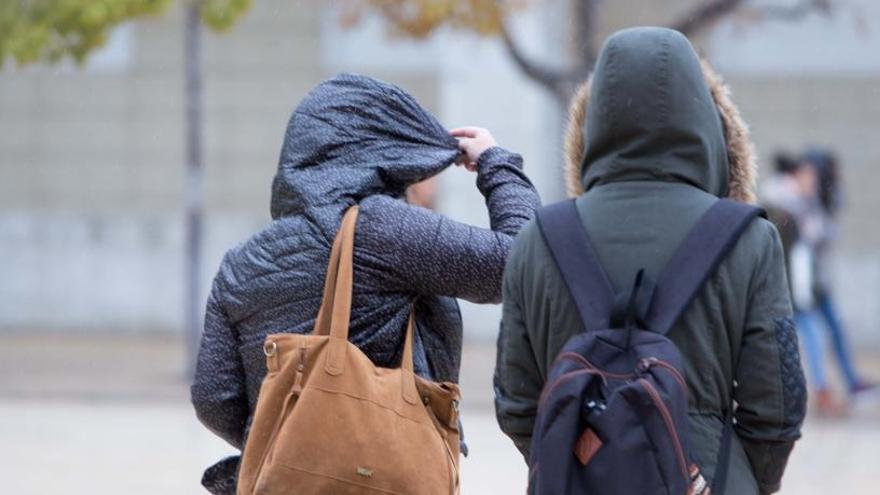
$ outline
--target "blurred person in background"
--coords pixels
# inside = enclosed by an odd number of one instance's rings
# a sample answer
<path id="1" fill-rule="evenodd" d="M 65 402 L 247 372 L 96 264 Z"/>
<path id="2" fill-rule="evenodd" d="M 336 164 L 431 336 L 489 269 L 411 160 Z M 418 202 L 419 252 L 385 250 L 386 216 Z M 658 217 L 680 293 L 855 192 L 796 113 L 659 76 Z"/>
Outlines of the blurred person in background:
<path id="1" fill-rule="evenodd" d="M 768 211 L 781 233 L 787 261 L 789 281 L 798 329 L 801 335 L 812 385 L 816 393 L 816 406 L 821 415 L 836 416 L 845 413 L 845 404 L 836 399 L 828 381 L 825 363 L 825 341 L 820 328 L 824 322 L 831 334 L 834 353 L 851 396 L 870 389 L 870 385 L 858 376 L 836 309 L 830 297 L 829 247 L 837 232 L 834 217 L 840 202 L 836 165 L 828 152 L 813 150 L 800 159 L 780 152 L 775 159 L 776 171 L 766 184 L 764 197 Z"/>
<path id="2" fill-rule="evenodd" d="M 458 382 L 462 343 L 462 320 L 455 297 L 481 303 L 500 303 L 502 270 L 514 237 L 539 205 L 538 193 L 524 173 L 520 156 L 497 146 L 489 131 L 479 128 L 446 129 L 401 88 L 371 78 L 345 74 L 319 84 L 300 103 L 288 122 L 271 196 L 271 223 L 244 242 L 226 252 L 210 292 L 191 396 L 198 417 L 205 426 L 239 450 L 244 447 L 266 367 L 263 345 L 267 333 L 311 333 L 318 313 L 331 246 L 345 212 L 356 203 L 360 206 L 354 249 L 354 278 L 350 340 L 380 367 L 399 367 L 407 323 L 415 305 L 414 372 L 431 380 Z M 437 174 L 455 162 L 476 173 L 476 185 L 485 198 L 491 226 L 487 229 L 464 224 L 404 201 L 407 188 Z M 213 493 L 234 493 L 239 456 L 232 456 L 208 468 L 201 483 Z"/>
<path id="3" fill-rule="evenodd" d="M 770 218 L 779 230 L 785 256 L 789 287 L 796 325 L 800 334 L 810 375 L 810 381 L 815 392 L 817 409 L 824 415 L 838 415 L 841 411 L 841 405 L 835 400 L 828 383 L 824 363 L 824 343 L 818 332 L 816 305 L 814 290 L 816 244 L 823 233 L 822 218 L 815 195 L 817 179 L 814 169 L 798 158 L 786 153 L 778 153 L 775 158 L 775 170 L 764 186 L 763 199 Z"/>
<path id="4" fill-rule="evenodd" d="M 832 295 L 832 268 L 833 243 L 837 239 L 839 230 L 839 219 L 838 215 L 843 204 L 843 195 L 838 162 L 836 157 L 830 150 L 815 148 L 809 150 L 804 154 L 803 161 L 812 169 L 814 177 L 812 181 L 815 186 L 815 200 L 821 212 L 821 221 L 822 231 L 815 246 L 815 275 L 813 283 L 815 306 L 819 316 L 819 322 L 823 323 L 830 333 L 833 352 L 844 378 L 844 383 L 850 396 L 854 396 L 873 389 L 874 385 L 863 379 L 856 369 L 844 327 Z"/>

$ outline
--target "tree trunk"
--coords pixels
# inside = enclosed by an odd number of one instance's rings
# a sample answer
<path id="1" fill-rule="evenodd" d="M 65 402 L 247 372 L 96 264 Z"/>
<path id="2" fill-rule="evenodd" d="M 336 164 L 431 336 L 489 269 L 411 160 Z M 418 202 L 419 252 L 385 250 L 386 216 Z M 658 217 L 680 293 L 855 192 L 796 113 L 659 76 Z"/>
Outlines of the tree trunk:
<path id="1" fill-rule="evenodd" d="M 198 1 L 190 1 L 185 5 L 184 51 L 186 132 L 186 173 L 184 195 L 185 250 L 184 269 L 184 329 L 187 348 L 187 372 L 191 377 L 194 372 L 196 356 L 201 332 L 201 298 L 200 279 L 203 205 L 202 132 L 202 71 L 201 48 L 201 24 Z"/>

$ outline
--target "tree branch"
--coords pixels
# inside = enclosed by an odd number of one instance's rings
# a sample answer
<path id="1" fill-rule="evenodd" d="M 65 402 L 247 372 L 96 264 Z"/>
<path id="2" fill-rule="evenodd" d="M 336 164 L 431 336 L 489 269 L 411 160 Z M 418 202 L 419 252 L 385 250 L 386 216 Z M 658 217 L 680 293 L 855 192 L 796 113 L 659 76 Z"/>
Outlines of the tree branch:
<path id="1" fill-rule="evenodd" d="M 793 5 L 770 5 L 749 7 L 744 0 L 713 0 L 701 4 L 681 17 L 678 21 L 674 22 L 671 27 L 690 37 L 708 27 L 722 17 L 740 8 L 747 11 L 750 16 L 757 19 L 775 19 L 789 21 L 796 21 L 816 10 L 827 15 L 831 10 L 831 0 L 803 0 Z"/>
<path id="2" fill-rule="evenodd" d="M 575 62 L 571 69 L 560 69 L 547 66 L 532 59 L 525 54 L 512 34 L 507 24 L 502 24 L 501 38 L 508 54 L 513 61 L 526 76 L 550 92 L 561 104 L 565 103 L 578 83 L 585 78 L 593 67 L 596 57 L 594 41 L 596 0 L 574 0 L 575 30 L 574 35 Z M 830 13 L 832 0 L 802 0 L 793 5 L 773 5 L 758 7 L 746 7 L 747 0 L 708 0 L 702 2 L 670 25 L 671 27 L 690 37 L 704 30 L 720 19 L 741 8 L 751 16 L 761 19 L 779 19 L 793 21 L 803 17 L 814 11 Z"/>
<path id="3" fill-rule="evenodd" d="M 713 1 L 703 2 L 699 5 L 684 15 L 677 21 L 670 26 L 689 37 L 706 28 L 720 18 L 738 8 L 743 2 L 743 0 L 711 0 Z"/>
<path id="4" fill-rule="evenodd" d="M 764 20 L 768 19 L 788 21 L 797 21 L 815 11 L 826 15 L 831 12 L 831 0 L 803 0 L 793 5 L 769 5 L 762 7 L 754 7 L 748 8 L 748 12 L 758 19 Z"/>
<path id="5" fill-rule="evenodd" d="M 595 63 L 597 52 L 595 44 L 596 28 L 596 0 L 574 0 L 573 5 L 573 17 L 575 21 L 572 35 L 575 41 L 574 48 L 575 72 L 578 79 L 583 80 L 588 76 Z"/>
<path id="6" fill-rule="evenodd" d="M 571 72 L 545 66 L 537 63 L 526 56 L 512 35 L 507 25 L 503 23 L 501 31 L 501 37 L 509 56 L 525 75 L 549 91 L 560 101 L 565 101 L 571 92 L 569 86 L 572 79 Z"/>

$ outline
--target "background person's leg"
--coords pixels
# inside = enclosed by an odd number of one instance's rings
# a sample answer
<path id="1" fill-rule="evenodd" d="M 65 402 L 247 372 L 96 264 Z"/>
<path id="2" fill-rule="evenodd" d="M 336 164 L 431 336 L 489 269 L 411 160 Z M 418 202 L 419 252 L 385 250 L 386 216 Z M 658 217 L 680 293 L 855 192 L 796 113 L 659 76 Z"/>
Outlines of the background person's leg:
<path id="1" fill-rule="evenodd" d="M 804 355 L 809 372 L 809 376 L 812 387 L 818 391 L 826 390 L 828 387 L 824 363 L 824 346 L 816 324 L 816 315 L 812 312 L 799 311 L 795 313 L 795 321 L 804 351 Z"/>
<path id="2" fill-rule="evenodd" d="M 818 299 L 818 309 L 824 320 L 831 335 L 834 354 L 840 366 L 850 393 L 857 391 L 861 382 L 855 370 L 853 360 L 843 327 L 835 306 L 828 292 L 821 294 Z"/>
<path id="3" fill-rule="evenodd" d="M 827 416 L 841 416 L 845 411 L 844 406 L 835 399 L 827 380 L 825 368 L 825 348 L 821 333 L 818 326 L 820 316 L 816 310 L 807 312 L 797 312 L 794 317 L 803 346 L 812 385 L 815 392 L 815 401 L 819 414 Z"/>

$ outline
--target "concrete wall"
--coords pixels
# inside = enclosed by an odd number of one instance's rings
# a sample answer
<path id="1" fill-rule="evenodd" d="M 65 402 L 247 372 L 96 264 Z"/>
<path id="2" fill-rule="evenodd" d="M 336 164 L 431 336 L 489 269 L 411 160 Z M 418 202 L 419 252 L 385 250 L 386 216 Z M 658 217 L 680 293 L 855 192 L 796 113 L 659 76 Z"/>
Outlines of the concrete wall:
<path id="1" fill-rule="evenodd" d="M 845 201 L 833 272 L 837 299 L 856 345 L 880 346 L 877 322 L 880 318 L 880 227 L 876 214 L 880 207 L 880 197 L 874 192 L 880 179 L 880 145 L 876 138 L 880 133 L 880 59 L 876 55 L 880 47 L 880 3 L 868 0 L 848 0 L 835 3 L 831 15 L 811 14 L 794 23 L 775 20 L 756 22 L 741 18 L 729 19 L 717 26 L 706 38 L 704 46 L 715 66 L 725 74 L 733 89 L 735 98 L 751 127 L 765 175 L 769 173 L 773 153 L 779 150 L 799 152 L 810 146 L 828 147 L 837 153 L 842 170 Z"/>
<path id="2" fill-rule="evenodd" d="M 177 3 L 164 18 L 128 25 L 108 49 L 83 70 L 70 66 L 2 70 L 0 79 L 0 330 L 133 331 L 179 331 L 182 313 L 182 186 L 184 181 L 182 19 Z M 560 197 L 560 116 L 553 101 L 518 72 L 497 41 L 444 30 L 424 43 L 389 38 L 382 24 L 368 18 L 355 30 L 340 30 L 335 13 L 320 10 L 313 0 L 269 0 L 254 2 L 253 9 L 231 32 L 205 36 L 206 253 L 203 274 L 205 290 L 223 252 L 268 221 L 269 187 L 286 122 L 295 103 L 320 79 L 345 69 L 389 79 L 408 89 L 448 126 L 475 124 L 491 128 L 501 144 L 523 153 L 528 171 L 546 199 Z M 838 286 L 845 313 L 860 342 L 880 343 L 874 324 L 880 319 L 880 229 L 874 214 L 880 204 L 872 189 L 879 178 L 880 72 L 872 64 L 856 63 L 857 70 L 844 70 L 833 64 L 794 62 L 778 75 L 760 54 L 766 51 L 793 62 L 799 45 L 787 43 L 788 36 L 812 37 L 766 25 L 744 29 L 735 20 L 698 39 L 698 46 L 724 72 L 753 131 L 764 164 L 777 147 L 796 149 L 807 144 L 827 144 L 840 152 L 849 196 L 838 257 Z M 513 27 L 530 54 L 561 64 L 571 48 L 565 1 L 554 1 L 520 15 Z M 631 24 L 667 24 L 696 2 L 689 0 L 659 3 L 623 0 L 602 3 L 601 36 Z M 486 225 L 485 209 L 470 174 L 456 168 L 440 176 L 439 209 L 456 219 Z M 464 304 L 468 336 L 492 339 L 497 331 L 498 307 Z M 826 44 L 846 36 L 814 19 L 806 24 Z M 790 52 L 762 50 L 766 46 L 782 47 Z M 838 47 L 830 53 L 854 53 Z"/>
<path id="3" fill-rule="evenodd" d="M 874 190 L 880 182 L 880 143 L 874 136 L 880 136 L 880 59 L 875 55 L 880 48 L 880 3 L 869 0 L 845 0 L 835 3 L 831 16 L 814 13 L 796 21 L 774 20 L 757 21 L 746 12 L 729 17 L 696 37 L 694 45 L 723 75 L 732 89 L 734 99 L 752 130 L 762 177 L 772 172 L 772 155 L 780 149 L 798 153 L 808 146 L 824 146 L 834 150 L 841 161 L 846 198 L 834 264 L 834 283 L 843 316 L 856 342 L 861 345 L 880 346 L 880 333 L 876 330 L 880 315 L 880 224 L 876 214 L 880 209 L 880 196 Z M 605 2 L 599 21 L 600 40 L 618 29 L 640 25 L 670 25 L 698 3 L 692 0 L 677 0 L 666 2 L 644 2 L 637 0 Z M 757 0 L 750 4 L 754 7 L 787 3 Z"/>
<path id="4" fill-rule="evenodd" d="M 177 4 L 164 18 L 129 25 L 87 66 L 8 68 L 0 74 L 0 308 L 0 331 L 47 330 L 78 331 L 179 331 L 182 322 L 183 188 L 184 182 L 182 16 Z M 350 32 L 339 29 L 335 12 L 322 12 L 313 1 L 266 0 L 254 3 L 253 9 L 230 33 L 205 35 L 205 162 L 206 230 L 203 293 L 206 289 L 224 251 L 268 221 L 270 184 L 289 114 L 308 89 L 325 77 L 344 70 L 367 73 L 402 85 L 447 125 L 476 124 L 491 127 L 501 142 L 522 152 L 543 191 L 559 190 L 557 179 L 542 179 L 539 164 L 552 177 L 556 169 L 538 158 L 556 152 L 556 142 L 545 140 L 547 124 L 556 122 L 549 100 L 518 75 L 495 41 L 444 33 L 429 43 L 403 43 L 388 37 L 384 28 L 372 19 Z M 461 220 L 486 225 L 487 215 L 472 175 L 456 168 L 442 177 L 440 209 Z M 497 307 L 466 307 L 465 316 L 477 333 L 492 336 L 497 328 Z M 529 41 L 542 37 L 539 16 L 518 24 Z M 496 81 L 508 81 L 498 92 Z"/>
<path id="5" fill-rule="evenodd" d="M 115 331 L 167 331 L 180 329 L 182 312 L 182 188 L 184 184 L 182 14 L 176 2 L 165 17 L 125 26 L 125 43 L 110 42 L 111 61 L 79 69 L 66 64 L 59 67 L 6 68 L 0 76 L 0 273 L 0 329 L 49 329 Z M 295 104 L 322 76 L 317 47 L 318 14 L 313 2 L 256 2 L 252 11 L 231 33 L 205 35 L 205 183 L 207 226 L 205 280 L 209 280 L 223 251 L 268 220 L 269 187 L 287 118 Z"/>
<path id="6" fill-rule="evenodd" d="M 845 204 L 841 216 L 841 227 L 834 260 L 834 284 L 844 317 L 857 342 L 880 347 L 880 336 L 876 323 L 880 318 L 880 223 L 877 217 L 880 206 L 880 197 L 876 192 L 880 178 L 880 149 L 876 137 L 880 135 L 880 76 L 823 77 L 809 76 L 770 77 L 733 75 L 729 80 L 744 116 L 751 126 L 764 174 L 769 174 L 774 152 L 781 149 L 795 151 L 818 145 L 829 147 L 837 153 L 842 168 L 845 191 Z"/>

